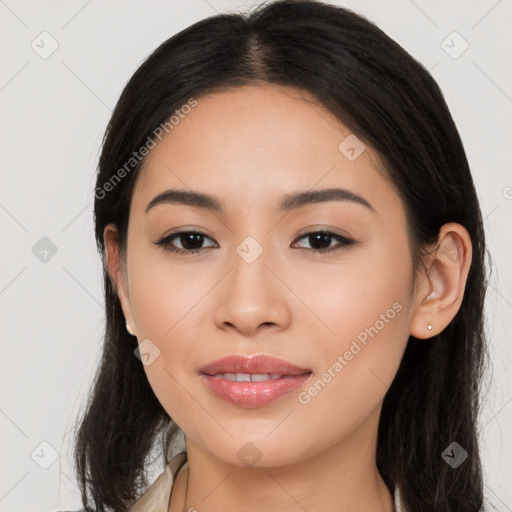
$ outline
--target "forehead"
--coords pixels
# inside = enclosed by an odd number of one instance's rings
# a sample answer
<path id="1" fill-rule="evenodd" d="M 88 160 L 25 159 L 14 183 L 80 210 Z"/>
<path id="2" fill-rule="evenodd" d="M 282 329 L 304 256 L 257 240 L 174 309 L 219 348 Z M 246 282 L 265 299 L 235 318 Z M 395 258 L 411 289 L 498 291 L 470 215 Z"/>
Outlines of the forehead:
<path id="1" fill-rule="evenodd" d="M 360 151 L 361 147 L 349 129 L 307 92 L 282 86 L 267 85 L 239 87 L 198 97 L 197 104 L 179 118 L 178 122 L 148 154 L 134 191 L 133 208 L 143 211 L 154 196 L 170 188 L 190 189 L 209 193 L 242 206 L 270 204 L 286 193 L 316 188 L 343 187 L 368 199 L 377 211 L 384 212 L 397 198 L 395 191 L 383 176 L 378 158 L 368 145 L 355 159 L 346 157 L 347 144 Z"/>

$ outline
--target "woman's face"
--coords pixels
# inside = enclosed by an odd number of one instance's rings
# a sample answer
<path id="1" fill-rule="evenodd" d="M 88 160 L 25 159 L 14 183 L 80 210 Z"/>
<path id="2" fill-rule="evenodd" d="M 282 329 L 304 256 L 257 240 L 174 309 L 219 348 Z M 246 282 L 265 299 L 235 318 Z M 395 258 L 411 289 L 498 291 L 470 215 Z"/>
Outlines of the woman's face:
<path id="1" fill-rule="evenodd" d="M 397 370 L 409 336 L 413 304 L 413 277 L 403 205 L 395 191 L 377 170 L 377 159 L 369 147 L 364 148 L 349 130 L 319 105 L 290 88 L 247 86 L 199 98 L 196 104 L 150 152 L 134 190 L 129 221 L 127 259 L 118 288 L 125 316 L 141 345 L 148 380 L 163 407 L 194 444 L 227 463 L 241 465 L 251 453 L 263 467 L 294 463 L 332 447 L 357 450 L 375 436 L 382 402 Z M 300 386 L 267 403 L 221 398 L 211 390 L 199 368 L 217 359 L 233 354 L 245 356 L 271 355 L 311 372 Z M 212 195 L 220 206 L 219 210 L 164 200 L 147 209 L 155 197 L 170 189 Z M 340 192 L 327 199 L 280 207 L 286 196 L 342 187 L 362 200 L 342 199 Z M 168 237 L 178 231 L 193 231 L 204 235 L 173 237 Z M 228 396 L 235 386 L 253 391 L 250 383 L 228 384 Z M 187 254 L 172 253 L 173 248 L 201 251 Z M 156 245 L 167 236 L 167 245 Z M 331 252 L 313 252 L 331 247 Z M 330 232 L 322 237 L 317 231 Z"/>

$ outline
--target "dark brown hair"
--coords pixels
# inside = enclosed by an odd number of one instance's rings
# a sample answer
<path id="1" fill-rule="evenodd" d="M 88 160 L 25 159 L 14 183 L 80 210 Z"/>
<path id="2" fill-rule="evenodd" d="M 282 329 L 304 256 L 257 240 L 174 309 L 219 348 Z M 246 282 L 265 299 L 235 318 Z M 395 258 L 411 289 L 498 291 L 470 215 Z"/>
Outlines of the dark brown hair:
<path id="1" fill-rule="evenodd" d="M 78 423 L 75 448 L 76 468 L 85 508 L 93 502 L 98 511 L 126 511 L 148 485 L 145 468 L 156 439 L 161 436 L 164 464 L 169 462 L 169 448 L 179 429 L 153 394 L 140 360 L 133 355 L 138 341 L 126 332 L 124 316 L 106 269 L 103 232 L 108 222 L 117 224 L 121 254 L 125 255 L 130 203 L 134 184 L 145 159 L 127 168 L 126 163 L 164 121 L 192 97 L 200 101 L 201 95 L 248 84 L 266 83 L 283 85 L 308 91 L 377 154 L 406 209 L 410 247 L 415 269 L 422 265 L 426 247 L 436 243 L 441 225 L 451 221 L 465 226 L 472 241 L 472 261 L 460 310 L 442 332 L 428 340 L 418 340 L 411 336 L 396 376 L 385 397 L 378 429 L 377 467 L 391 491 L 399 484 L 404 504 L 413 512 L 480 511 L 483 504 L 483 485 L 477 435 L 480 385 L 487 355 L 484 328 L 484 299 L 487 286 L 485 259 L 487 254 L 481 211 L 463 145 L 440 88 L 425 67 L 365 17 L 346 9 L 318 1 L 282 0 L 263 4 L 249 12 L 214 15 L 196 23 L 163 42 L 139 67 L 124 88 L 106 130 L 99 162 L 95 199 L 95 237 L 103 260 L 106 324 L 102 357 L 87 406 Z M 454 440 L 466 450 L 469 458 L 455 470 L 440 455 Z"/>

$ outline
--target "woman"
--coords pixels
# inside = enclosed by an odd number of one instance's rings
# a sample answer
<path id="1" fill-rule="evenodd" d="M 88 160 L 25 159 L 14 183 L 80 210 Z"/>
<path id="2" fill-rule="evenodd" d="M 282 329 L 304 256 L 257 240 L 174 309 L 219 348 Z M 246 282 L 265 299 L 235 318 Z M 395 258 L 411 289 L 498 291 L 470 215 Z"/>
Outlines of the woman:
<path id="1" fill-rule="evenodd" d="M 76 432 L 76 462 L 83 503 L 98 510 L 165 511 L 275 510 L 342 511 L 480 511 L 483 504 L 482 473 L 476 431 L 485 350 L 483 307 L 486 287 L 484 230 L 478 199 L 460 137 L 438 85 L 425 68 L 371 22 L 348 10 L 321 2 L 285 0 L 265 4 L 246 14 L 222 14 L 200 21 L 165 41 L 137 70 L 124 89 L 105 134 L 95 192 L 95 230 L 104 265 L 106 328 L 103 355 L 89 403 Z M 147 470 L 151 456 L 162 456 L 165 470 L 148 489 Z"/>

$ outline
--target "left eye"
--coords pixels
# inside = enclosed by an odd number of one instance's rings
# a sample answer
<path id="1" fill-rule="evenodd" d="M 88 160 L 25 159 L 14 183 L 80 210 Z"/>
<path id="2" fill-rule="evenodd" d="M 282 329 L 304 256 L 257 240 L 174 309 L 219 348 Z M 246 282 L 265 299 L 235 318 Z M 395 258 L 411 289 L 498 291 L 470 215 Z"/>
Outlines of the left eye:
<path id="1" fill-rule="evenodd" d="M 307 233 L 301 236 L 298 240 L 306 239 L 314 246 L 323 246 L 327 245 L 327 248 L 317 248 L 313 247 L 312 249 L 304 248 L 299 249 L 304 250 L 311 251 L 316 253 L 329 252 L 337 250 L 355 243 L 355 241 L 346 237 L 327 231 L 316 231 Z M 339 242 L 337 246 L 331 247 L 329 241 L 336 238 Z"/>
<path id="2" fill-rule="evenodd" d="M 213 240 L 204 233 L 193 231 L 181 231 L 172 234 L 160 240 L 156 245 L 165 247 L 165 249 L 178 254 L 191 254 L 199 252 L 204 249 L 202 246 L 205 238 Z M 355 244 L 355 241 L 346 237 L 327 231 L 317 231 L 304 234 L 297 240 L 307 239 L 313 248 L 298 247 L 299 249 L 315 253 L 322 253 L 334 251 Z M 337 246 L 331 247 L 331 242 L 333 238 L 339 241 Z M 177 247 L 172 243 L 176 239 L 180 241 L 182 247 Z"/>

